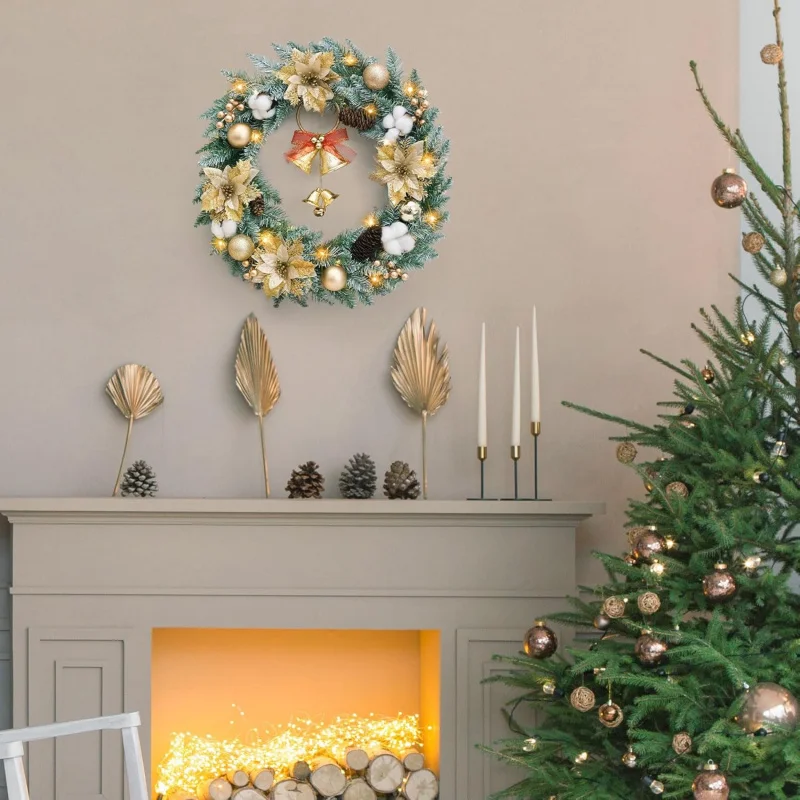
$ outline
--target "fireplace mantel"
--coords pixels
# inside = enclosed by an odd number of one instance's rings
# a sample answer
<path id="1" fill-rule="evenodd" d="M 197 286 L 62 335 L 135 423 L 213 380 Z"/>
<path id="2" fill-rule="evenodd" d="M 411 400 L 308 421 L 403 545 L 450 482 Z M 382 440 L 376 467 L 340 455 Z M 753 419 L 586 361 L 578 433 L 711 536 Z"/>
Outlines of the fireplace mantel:
<path id="1" fill-rule="evenodd" d="M 12 526 L 12 607 L 14 726 L 132 711 L 142 712 L 144 760 L 149 761 L 150 673 L 153 629 L 166 628 L 438 630 L 440 645 L 440 754 L 441 800 L 480 800 L 512 781 L 505 767 L 485 758 L 473 745 L 503 737 L 507 732 L 501 710 L 509 695 L 501 685 L 481 685 L 481 679 L 498 671 L 491 654 L 519 652 L 521 639 L 534 618 L 563 608 L 563 598 L 575 591 L 575 530 L 582 520 L 605 511 L 601 504 L 581 502 L 181 499 L 0 498 L 0 513 Z M 86 772 L 100 779 L 98 794 L 109 800 L 122 800 L 122 764 L 106 743 L 82 752 L 83 766 L 73 764 L 74 758 L 42 742 L 30 751 L 30 794 L 44 800 L 89 793 Z"/>

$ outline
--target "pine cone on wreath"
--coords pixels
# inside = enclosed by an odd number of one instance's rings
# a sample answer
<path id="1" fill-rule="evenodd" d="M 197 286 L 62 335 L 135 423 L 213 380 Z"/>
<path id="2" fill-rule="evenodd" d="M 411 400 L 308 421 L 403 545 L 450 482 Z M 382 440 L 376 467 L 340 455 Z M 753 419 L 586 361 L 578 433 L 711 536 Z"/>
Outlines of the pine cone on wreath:
<path id="1" fill-rule="evenodd" d="M 120 488 L 121 497 L 154 497 L 158 490 L 158 485 L 156 480 L 156 476 L 152 468 L 144 460 L 140 460 L 133 463 L 125 472 Z"/>
<path id="2" fill-rule="evenodd" d="M 293 499 L 302 498 L 306 499 L 311 498 L 317 499 L 321 498 L 324 486 L 324 478 L 319 471 L 318 463 L 309 461 L 292 471 L 291 476 L 286 486 L 289 497 Z"/>
<path id="3" fill-rule="evenodd" d="M 420 485 L 415 473 L 406 462 L 394 461 L 386 472 L 383 486 L 386 497 L 390 499 L 417 499 L 420 493 Z"/>
<path id="4" fill-rule="evenodd" d="M 249 210 L 254 216 L 259 217 L 264 214 L 265 206 L 263 195 L 259 194 L 257 197 L 250 201 L 249 206 Z"/>
<path id="5" fill-rule="evenodd" d="M 339 110 L 339 119 L 343 124 L 363 132 L 373 126 L 374 122 L 374 118 L 370 117 L 366 112 L 359 108 L 349 106 L 345 106 Z"/>
<path id="6" fill-rule="evenodd" d="M 351 247 L 351 253 L 354 259 L 358 261 L 370 261 L 374 260 L 382 246 L 382 231 L 381 226 L 377 225 L 366 229 L 360 234 Z"/>
<path id="7" fill-rule="evenodd" d="M 372 497 L 376 490 L 377 484 L 376 467 L 375 463 L 369 455 L 359 452 L 352 457 L 342 471 L 339 481 L 340 494 L 345 498 L 356 499 L 367 499 Z"/>

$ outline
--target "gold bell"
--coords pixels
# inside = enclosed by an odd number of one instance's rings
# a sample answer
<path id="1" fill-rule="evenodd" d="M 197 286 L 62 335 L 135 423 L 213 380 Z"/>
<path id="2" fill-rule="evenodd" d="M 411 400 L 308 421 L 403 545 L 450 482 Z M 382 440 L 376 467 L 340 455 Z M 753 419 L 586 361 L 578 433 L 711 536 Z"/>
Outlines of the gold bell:
<path id="1" fill-rule="evenodd" d="M 326 211 L 327 206 L 331 204 L 339 195 L 334 193 L 329 190 L 320 187 L 311 192 L 307 198 L 303 202 L 308 204 L 314 206 L 314 212 L 315 216 L 320 217 L 324 216 Z"/>

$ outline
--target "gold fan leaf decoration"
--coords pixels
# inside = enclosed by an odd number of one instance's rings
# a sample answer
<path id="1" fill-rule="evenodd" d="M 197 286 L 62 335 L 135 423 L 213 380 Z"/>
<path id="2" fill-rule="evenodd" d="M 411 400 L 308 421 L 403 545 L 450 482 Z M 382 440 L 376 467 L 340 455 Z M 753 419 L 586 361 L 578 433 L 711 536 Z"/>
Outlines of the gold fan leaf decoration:
<path id="1" fill-rule="evenodd" d="M 163 402 L 164 398 L 158 381 L 154 375 L 147 367 L 136 364 L 127 364 L 118 368 L 106 384 L 106 392 L 118 409 L 128 421 L 128 425 L 122 457 L 112 496 L 118 495 L 126 456 L 134 421 L 148 415 Z"/>
<path id="2" fill-rule="evenodd" d="M 393 384 L 403 399 L 412 410 L 422 417 L 423 460 L 423 498 L 428 499 L 427 465 L 427 419 L 438 411 L 448 400 L 451 388 L 447 345 L 439 352 L 439 335 L 435 324 L 432 320 L 426 332 L 427 310 L 419 307 L 411 315 L 401 331 L 396 344 L 391 372 Z"/>
<path id="3" fill-rule="evenodd" d="M 243 325 L 235 364 L 236 386 L 258 418 L 263 465 L 266 497 L 270 496 L 269 474 L 264 435 L 263 419 L 272 409 L 280 397 L 280 386 L 276 368 L 271 353 L 267 338 L 254 314 L 250 314 Z"/>

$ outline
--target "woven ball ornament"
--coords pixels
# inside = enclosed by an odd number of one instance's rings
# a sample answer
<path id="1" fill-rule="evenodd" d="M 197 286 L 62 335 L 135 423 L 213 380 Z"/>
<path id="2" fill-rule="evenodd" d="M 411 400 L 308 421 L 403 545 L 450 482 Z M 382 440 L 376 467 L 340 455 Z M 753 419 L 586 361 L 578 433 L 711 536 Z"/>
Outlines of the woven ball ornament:
<path id="1" fill-rule="evenodd" d="M 589 711 L 595 706 L 596 698 L 594 692 L 590 689 L 584 686 L 580 686 L 575 688 L 570 695 L 570 704 L 577 710 L 584 713 Z"/>
<path id="2" fill-rule="evenodd" d="M 689 490 L 685 483 L 678 481 L 670 482 L 666 487 L 666 492 L 668 496 L 673 496 L 685 498 L 689 496 Z"/>
<path id="3" fill-rule="evenodd" d="M 621 707 L 610 701 L 601 706 L 598 710 L 598 718 L 602 725 L 608 728 L 617 728 L 623 721 L 624 717 Z"/>
<path id="4" fill-rule="evenodd" d="M 621 442 L 616 449 L 616 456 L 618 461 L 625 464 L 631 463 L 635 460 L 637 453 L 637 449 L 633 443 L 629 442 Z"/>
<path id="5" fill-rule="evenodd" d="M 637 606 L 642 613 L 646 615 L 651 615 L 656 613 L 661 607 L 661 602 L 659 596 L 653 592 L 645 592 L 637 597 Z"/>
<path id="6" fill-rule="evenodd" d="M 784 56 L 783 49 L 777 44 L 771 43 L 764 46 L 760 52 L 760 56 L 763 63 L 770 65 L 776 65 L 782 61 Z"/>
<path id="7" fill-rule="evenodd" d="M 211 252 L 224 260 L 232 274 L 260 290 L 277 305 L 287 301 L 305 306 L 312 300 L 346 305 L 371 304 L 376 297 L 390 293 L 436 256 L 435 247 L 448 216 L 446 205 L 451 179 L 445 171 L 450 144 L 436 124 L 437 110 L 429 101 L 427 90 L 414 70 L 404 74 L 397 55 L 390 49 L 382 60 L 366 55 L 351 44 L 326 38 L 308 45 L 274 45 L 277 58 L 250 55 L 256 73 L 224 72 L 229 87 L 202 116 L 208 120 L 206 144 L 199 150 L 200 182 L 194 198 L 201 210 L 195 225 L 212 227 Z M 297 219 L 312 207 L 316 217 L 336 214 L 336 176 L 327 176 L 356 157 L 370 162 L 372 179 L 383 186 L 387 200 L 383 208 L 364 207 L 363 225 L 326 238 Z M 282 168 L 300 167 L 314 181 L 293 201 L 282 198 L 266 176 Z M 267 136 L 285 137 L 286 165 L 260 165 L 258 156 Z M 365 138 L 373 147 L 356 154 L 343 143 L 352 135 Z M 409 119 L 390 137 L 381 121 L 391 116 Z M 396 222 L 404 225 L 402 246 L 382 234 Z M 320 118 L 324 112 L 337 115 L 335 127 Z M 412 201 L 420 212 L 410 216 L 404 209 Z"/>
<path id="8" fill-rule="evenodd" d="M 612 619 L 618 619 L 624 617 L 625 613 L 626 605 L 625 601 L 621 598 L 613 595 L 612 597 L 606 598 L 603 604 L 603 614 Z"/>
<path id="9" fill-rule="evenodd" d="M 755 230 L 744 235 L 742 241 L 742 246 L 745 251 L 751 254 L 756 254 L 763 248 L 766 242 L 764 236 Z"/>
<path id="10" fill-rule="evenodd" d="M 672 750 L 678 755 L 683 755 L 691 751 L 693 744 L 691 736 L 685 732 L 679 732 L 673 736 L 672 743 Z"/>

